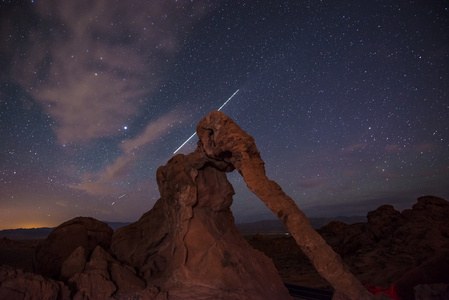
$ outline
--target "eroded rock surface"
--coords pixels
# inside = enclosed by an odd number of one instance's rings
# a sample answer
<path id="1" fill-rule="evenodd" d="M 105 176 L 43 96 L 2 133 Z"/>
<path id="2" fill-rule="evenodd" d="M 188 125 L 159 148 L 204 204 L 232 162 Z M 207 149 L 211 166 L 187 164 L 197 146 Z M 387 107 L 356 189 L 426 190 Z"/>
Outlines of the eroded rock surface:
<path id="1" fill-rule="evenodd" d="M 168 299 L 184 299 L 188 298 L 203 299 L 286 299 L 290 298 L 287 290 L 283 284 L 271 260 L 260 252 L 250 247 L 236 228 L 230 206 L 232 202 L 233 188 L 226 178 L 225 172 L 230 165 L 208 160 L 198 148 L 197 151 L 186 156 L 178 154 L 165 166 L 158 169 L 157 178 L 161 196 L 151 211 L 147 213 L 137 222 L 117 230 L 112 239 L 112 251 L 119 260 L 124 261 L 136 268 L 148 284 L 160 287 L 162 292 L 167 294 Z"/>
<path id="2" fill-rule="evenodd" d="M 449 230 L 449 202 L 441 198 L 433 196 L 424 196 L 419 198 L 416 204 L 410 209 L 399 212 L 389 205 L 384 205 L 375 210 L 368 213 L 367 222 L 349 225 L 333 222 L 318 231 L 326 240 L 348 263 L 352 270 L 363 283 L 367 283 L 387 288 L 392 284 L 402 299 L 413 299 L 414 287 L 419 284 L 449 284 Z"/>
<path id="3" fill-rule="evenodd" d="M 64 283 L 46 278 L 40 275 L 24 272 L 21 270 L 17 270 L 7 266 L 0 266 L 0 299 L 36 299 L 59 300 L 70 300 L 70 292 L 68 288 Z"/>
<path id="4" fill-rule="evenodd" d="M 85 252 L 86 252 L 83 246 L 79 246 L 79 247 L 75 249 L 72 253 L 63 263 L 61 269 L 61 278 L 66 280 L 70 278 L 77 273 L 83 272 L 86 264 L 86 257 Z"/>
<path id="5" fill-rule="evenodd" d="M 89 261 L 86 265 L 85 270 L 81 273 L 76 274 L 67 281 L 69 285 L 75 293 L 74 299 L 96 299 L 100 300 L 105 299 L 154 299 L 159 290 L 152 288 L 146 288 L 146 284 L 144 280 L 138 277 L 134 269 L 121 263 L 114 258 L 101 247 L 97 246 L 93 252 Z"/>
<path id="6" fill-rule="evenodd" d="M 34 267 L 36 272 L 45 276 L 56 279 L 61 275 L 61 269 L 64 261 L 80 246 L 84 248 L 84 253 L 86 260 L 98 244 L 105 249 L 109 249 L 113 231 L 107 224 L 90 217 L 78 217 L 63 223 L 54 229 L 46 239 L 37 246 Z"/>

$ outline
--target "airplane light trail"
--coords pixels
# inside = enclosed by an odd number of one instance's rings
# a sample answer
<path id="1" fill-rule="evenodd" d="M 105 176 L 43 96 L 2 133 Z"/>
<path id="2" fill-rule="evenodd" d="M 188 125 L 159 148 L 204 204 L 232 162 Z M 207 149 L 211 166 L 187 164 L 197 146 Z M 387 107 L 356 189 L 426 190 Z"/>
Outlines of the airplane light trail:
<path id="1" fill-rule="evenodd" d="M 178 149 L 175 149 L 177 150 L 172 153 L 174 154 L 180 150 L 186 143 L 196 135 L 196 132 L 190 136 Z"/>
<path id="2" fill-rule="evenodd" d="M 239 91 L 239 89 L 238 89 L 227 99 L 229 100 L 226 100 L 224 104 L 221 106 L 220 107 L 218 110 L 219 111 L 235 96 Z"/>
<path id="3" fill-rule="evenodd" d="M 224 103 L 224 104 L 219 107 L 218 110 L 219 111 L 236 95 L 239 91 L 239 89 L 237 89 Z M 196 135 L 196 132 L 195 132 L 178 148 L 172 153 L 175 154 L 187 143 Z"/>

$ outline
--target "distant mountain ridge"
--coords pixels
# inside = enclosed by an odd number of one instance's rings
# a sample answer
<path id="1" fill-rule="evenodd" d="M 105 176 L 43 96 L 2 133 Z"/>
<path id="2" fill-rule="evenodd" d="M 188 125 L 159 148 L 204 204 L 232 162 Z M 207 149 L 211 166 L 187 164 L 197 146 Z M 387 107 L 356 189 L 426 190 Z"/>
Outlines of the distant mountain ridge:
<path id="1" fill-rule="evenodd" d="M 273 219 L 271 220 L 264 220 L 247 223 L 241 223 L 235 224 L 243 234 L 260 233 L 283 233 L 288 232 L 281 220 L 277 219 Z M 332 221 L 339 221 L 345 223 L 349 225 L 355 223 L 366 222 L 367 218 L 364 216 L 339 216 L 335 217 L 331 217 L 309 218 L 309 219 L 313 228 L 316 229 L 320 228 L 328 224 Z"/>
<path id="2" fill-rule="evenodd" d="M 236 224 L 240 231 L 244 234 L 267 233 L 283 233 L 288 231 L 279 219 L 273 219 L 271 220 L 264 220 L 247 223 L 242 223 Z M 42 227 L 43 228 L 17 229 L 8 229 L 0 231 L 0 239 L 5 237 L 12 240 L 28 240 L 45 239 L 54 228 Z M 313 228 L 317 229 L 322 227 L 333 221 L 339 221 L 348 224 L 352 224 L 362 222 L 366 222 L 366 217 L 362 216 L 352 216 L 350 217 L 342 216 L 332 218 L 328 217 L 318 218 L 309 218 Z M 114 231 L 119 228 L 131 224 L 131 222 L 106 222 Z"/>

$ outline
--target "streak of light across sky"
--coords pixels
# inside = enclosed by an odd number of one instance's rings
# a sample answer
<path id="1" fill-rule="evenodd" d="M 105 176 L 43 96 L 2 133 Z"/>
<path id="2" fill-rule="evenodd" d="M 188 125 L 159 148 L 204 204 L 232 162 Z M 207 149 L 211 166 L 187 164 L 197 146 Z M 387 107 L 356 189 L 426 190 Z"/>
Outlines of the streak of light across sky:
<path id="1" fill-rule="evenodd" d="M 237 89 L 218 109 L 219 112 L 239 91 L 239 89 Z M 173 152 L 173 154 L 175 154 L 187 143 L 196 135 L 196 132 L 194 132 L 184 143 Z"/>
<path id="2" fill-rule="evenodd" d="M 239 91 L 239 89 L 238 89 L 224 102 L 223 106 L 222 104 L 218 110 L 219 111 L 235 96 Z"/>

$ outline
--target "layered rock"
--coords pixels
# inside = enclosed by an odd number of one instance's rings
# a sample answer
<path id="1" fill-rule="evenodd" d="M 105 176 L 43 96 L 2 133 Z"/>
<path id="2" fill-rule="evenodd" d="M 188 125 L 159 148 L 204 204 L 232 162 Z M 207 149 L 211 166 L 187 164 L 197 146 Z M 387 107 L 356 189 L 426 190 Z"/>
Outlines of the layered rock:
<path id="1" fill-rule="evenodd" d="M 56 279 L 61 275 L 61 269 L 64 261 L 79 247 L 84 248 L 84 256 L 86 260 L 98 245 L 105 249 L 109 249 L 113 231 L 107 224 L 89 217 L 78 217 L 63 223 L 54 229 L 46 239 L 38 245 L 35 256 L 34 267 L 36 272 L 45 276 Z"/>

